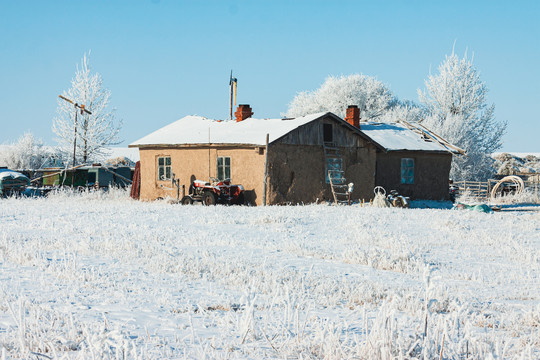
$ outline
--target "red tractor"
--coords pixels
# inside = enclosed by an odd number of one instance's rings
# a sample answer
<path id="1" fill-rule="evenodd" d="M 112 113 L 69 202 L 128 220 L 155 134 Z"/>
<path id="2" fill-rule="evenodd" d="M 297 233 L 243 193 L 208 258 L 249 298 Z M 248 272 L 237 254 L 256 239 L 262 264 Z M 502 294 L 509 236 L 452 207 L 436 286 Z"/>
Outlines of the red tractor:
<path id="1" fill-rule="evenodd" d="M 242 185 L 231 185 L 230 179 L 226 179 L 222 181 L 211 177 L 212 182 L 208 182 L 201 180 L 194 180 L 189 187 L 189 195 L 184 196 L 181 200 L 181 204 L 186 205 L 192 204 L 196 201 L 200 201 L 204 205 L 226 204 L 227 205 L 240 205 L 244 204 L 244 189 Z"/>

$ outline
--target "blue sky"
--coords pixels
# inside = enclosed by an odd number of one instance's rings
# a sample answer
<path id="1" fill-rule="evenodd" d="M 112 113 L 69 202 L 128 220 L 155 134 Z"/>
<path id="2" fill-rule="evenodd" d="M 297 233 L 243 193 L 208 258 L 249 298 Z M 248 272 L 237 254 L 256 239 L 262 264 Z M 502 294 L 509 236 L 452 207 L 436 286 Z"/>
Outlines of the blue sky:
<path id="1" fill-rule="evenodd" d="M 229 113 L 229 75 L 231 68 L 238 79 L 238 102 L 252 105 L 256 117 L 279 117 L 297 92 L 318 88 L 327 76 L 358 73 L 374 76 L 388 85 L 399 99 L 418 100 L 417 89 L 422 89 L 430 71 L 434 72 L 453 47 L 460 56 L 468 51 L 490 91 L 488 101 L 496 105 L 496 119 L 508 121 L 508 130 L 502 151 L 539 152 L 540 118 L 538 108 L 540 99 L 540 1 L 293 1 L 182 1 L 160 0 L 102 1 L 46 1 L 0 0 L 0 144 L 13 142 L 28 130 L 48 144 L 55 144 L 51 125 L 56 113 L 57 95 L 68 88 L 76 67 L 85 52 L 91 50 L 91 68 L 103 76 L 105 86 L 112 91 L 112 103 L 124 125 L 121 132 L 123 146 L 183 116 L 193 114 L 226 119 Z"/>

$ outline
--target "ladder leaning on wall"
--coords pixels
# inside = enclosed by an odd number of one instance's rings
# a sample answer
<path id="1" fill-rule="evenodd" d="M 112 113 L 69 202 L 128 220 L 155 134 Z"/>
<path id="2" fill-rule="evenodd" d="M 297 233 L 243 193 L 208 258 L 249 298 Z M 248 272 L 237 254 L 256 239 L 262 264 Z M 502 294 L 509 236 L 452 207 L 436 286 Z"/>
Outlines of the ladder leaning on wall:
<path id="1" fill-rule="evenodd" d="M 325 158 L 325 166 L 330 186 L 335 204 L 348 204 L 349 200 L 349 195 L 347 191 L 348 187 L 342 166 L 342 159 L 339 152 L 339 148 L 330 143 L 323 143 L 324 154 Z"/>

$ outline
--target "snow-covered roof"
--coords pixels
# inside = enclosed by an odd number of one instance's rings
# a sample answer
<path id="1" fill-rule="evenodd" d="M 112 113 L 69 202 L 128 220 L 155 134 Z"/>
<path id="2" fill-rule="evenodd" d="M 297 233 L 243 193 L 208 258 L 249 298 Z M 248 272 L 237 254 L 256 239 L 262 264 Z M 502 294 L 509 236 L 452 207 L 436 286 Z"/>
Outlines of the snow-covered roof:
<path id="1" fill-rule="evenodd" d="M 269 134 L 269 142 L 271 143 L 299 127 L 329 114 L 333 114 L 329 112 L 322 112 L 295 118 L 263 119 L 250 118 L 239 122 L 233 120 L 226 121 L 210 119 L 200 116 L 187 116 L 159 129 L 148 135 L 130 144 L 129 147 L 176 145 L 217 144 L 230 144 L 263 146 L 266 142 L 266 134 Z M 406 150 L 412 151 L 449 152 L 458 153 L 457 148 L 425 128 L 409 124 L 393 123 L 369 123 L 361 122 L 359 134 L 373 142 L 378 146 L 386 151 Z"/>
<path id="2" fill-rule="evenodd" d="M 234 120 L 230 121 L 214 120 L 199 116 L 187 116 L 176 121 L 130 144 L 129 147 L 136 147 L 148 145 L 167 145 L 200 144 L 237 144 L 262 145 L 266 145 L 266 135 L 269 134 L 269 141 L 270 143 L 280 138 L 295 129 L 330 113 L 326 112 L 321 112 L 291 119 L 263 119 L 249 118 L 239 122 Z"/>
<path id="3" fill-rule="evenodd" d="M 421 131 L 418 129 L 413 130 L 409 127 L 400 123 L 366 123 L 362 122 L 360 125 L 360 131 L 368 137 L 374 142 L 383 148 L 387 151 L 400 151 L 398 150 L 415 151 L 446 152 L 458 153 L 450 144 L 444 141 L 438 141 L 435 136 L 432 136 L 427 129 Z"/>
<path id="4" fill-rule="evenodd" d="M 13 179 L 18 179 L 16 178 L 25 179 L 29 179 L 23 174 L 12 170 L 6 169 L 0 169 L 0 179 L 10 178 Z"/>

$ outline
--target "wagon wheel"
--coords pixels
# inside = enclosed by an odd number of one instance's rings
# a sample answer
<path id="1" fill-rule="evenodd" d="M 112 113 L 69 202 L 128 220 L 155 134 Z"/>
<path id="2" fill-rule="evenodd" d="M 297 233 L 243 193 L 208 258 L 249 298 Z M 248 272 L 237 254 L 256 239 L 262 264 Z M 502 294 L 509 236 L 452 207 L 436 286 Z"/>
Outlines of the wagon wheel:
<path id="1" fill-rule="evenodd" d="M 376 186 L 374 189 L 374 193 L 375 195 L 379 195 L 386 196 L 386 190 L 381 186 Z"/>
<path id="2" fill-rule="evenodd" d="M 203 204 L 208 206 L 217 204 L 216 203 L 216 199 L 215 194 L 209 191 L 205 191 L 202 196 L 202 198 Z"/>

